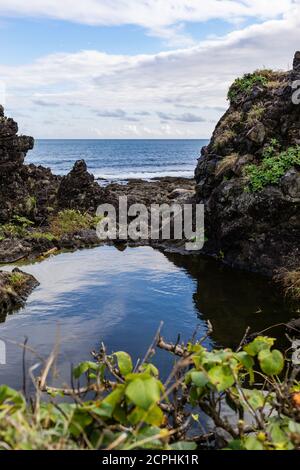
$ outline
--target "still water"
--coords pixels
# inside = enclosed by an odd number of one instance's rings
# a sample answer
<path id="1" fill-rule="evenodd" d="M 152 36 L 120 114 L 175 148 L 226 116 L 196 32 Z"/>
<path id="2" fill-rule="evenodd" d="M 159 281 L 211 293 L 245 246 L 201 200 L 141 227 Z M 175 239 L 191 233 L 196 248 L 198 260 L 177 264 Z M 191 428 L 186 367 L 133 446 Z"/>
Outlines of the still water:
<path id="1" fill-rule="evenodd" d="M 40 361 L 40 356 L 46 358 L 57 340 L 61 343 L 58 364 L 59 373 L 54 382 L 62 384 L 69 381 L 71 365 L 90 358 L 90 351 L 97 349 L 102 341 L 106 344 L 108 351 L 126 350 L 136 359 L 144 355 L 161 321 L 164 321 L 163 336 L 170 341 L 176 341 L 179 332 L 184 340 L 188 340 L 198 326 L 198 337 L 206 332 L 208 318 L 212 323 L 215 331 L 205 344 L 209 347 L 218 346 L 234 347 L 239 343 L 247 326 L 251 326 L 253 331 L 261 330 L 276 323 L 289 320 L 294 314 L 287 308 L 266 279 L 230 270 L 203 258 L 162 253 L 149 247 L 128 248 L 122 252 L 110 245 L 93 249 L 61 254 L 47 259 L 41 263 L 28 264 L 21 268 L 33 275 L 40 281 L 40 285 L 29 298 L 25 307 L 17 312 L 2 319 L 0 326 L 0 339 L 5 341 L 7 349 L 7 365 L 0 365 L 0 382 L 18 388 L 22 387 L 22 348 L 20 344 L 28 336 L 28 344 L 36 353 L 27 352 L 26 369 Z M 165 352 L 158 352 L 156 362 L 166 374 L 172 360 Z M 8 270 L 13 269 L 12 265 L 1 267 Z"/>

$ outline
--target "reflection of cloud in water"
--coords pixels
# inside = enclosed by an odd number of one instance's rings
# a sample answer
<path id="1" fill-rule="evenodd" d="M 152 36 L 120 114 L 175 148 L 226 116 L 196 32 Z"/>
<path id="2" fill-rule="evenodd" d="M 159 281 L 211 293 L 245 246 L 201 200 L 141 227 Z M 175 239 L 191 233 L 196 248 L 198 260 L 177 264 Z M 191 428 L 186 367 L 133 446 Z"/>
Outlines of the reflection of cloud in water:
<path id="1" fill-rule="evenodd" d="M 164 255 L 148 247 L 130 248 L 126 249 L 126 256 L 113 247 L 106 246 L 90 250 L 78 251 L 74 253 L 65 253 L 49 258 L 41 263 L 27 264 L 21 268 L 27 272 L 35 276 L 39 281 L 41 286 L 33 292 L 29 300 L 30 303 L 39 301 L 41 304 L 54 303 L 59 300 L 63 301 L 62 297 L 66 297 L 67 293 L 74 292 L 78 293 L 88 288 L 95 286 L 103 287 L 109 285 L 111 281 L 115 276 L 135 273 L 138 277 L 139 270 L 148 271 L 148 277 L 153 281 L 159 282 L 168 273 L 173 273 L 179 270 L 175 266 L 166 259 Z M 15 266 L 9 265 L 2 268 L 10 271 Z M 112 256 L 114 259 L 112 263 Z"/>
<path id="2" fill-rule="evenodd" d="M 19 387 L 22 375 L 22 351 L 10 342 L 24 343 L 24 336 L 28 336 L 30 346 L 44 357 L 48 355 L 56 341 L 59 326 L 61 341 L 59 367 L 68 378 L 70 363 L 75 364 L 90 357 L 90 351 L 99 347 L 100 342 L 104 341 L 109 350 L 126 350 L 136 358 L 143 355 L 151 342 L 160 322 L 164 321 L 164 334 L 171 340 L 175 341 L 180 332 L 183 338 L 189 339 L 197 324 L 202 324 L 202 332 L 206 327 L 198 317 L 192 297 L 196 289 L 196 281 L 183 269 L 173 264 L 161 253 L 149 247 L 129 248 L 122 253 L 113 247 L 104 246 L 98 248 L 62 254 L 50 258 L 40 263 L 22 265 L 22 269 L 34 275 L 42 283 L 29 298 L 24 308 L 17 313 L 7 317 L 6 322 L 0 325 L 0 338 L 7 339 L 8 349 L 8 364 L 4 371 L 0 371 L 0 379 L 13 386 Z M 12 270 L 13 266 L 4 267 Z"/>

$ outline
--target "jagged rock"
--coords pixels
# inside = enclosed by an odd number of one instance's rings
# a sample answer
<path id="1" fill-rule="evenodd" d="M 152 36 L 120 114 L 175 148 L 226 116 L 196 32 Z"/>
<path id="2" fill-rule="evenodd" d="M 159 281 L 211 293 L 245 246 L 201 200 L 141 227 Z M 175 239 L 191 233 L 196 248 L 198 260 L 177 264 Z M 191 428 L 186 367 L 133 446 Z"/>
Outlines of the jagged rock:
<path id="1" fill-rule="evenodd" d="M 291 86 L 296 74 L 300 71 L 300 51 L 294 57 L 294 70 L 287 72 L 271 73 L 270 84 L 254 86 L 252 90 L 237 90 L 228 110 L 218 124 L 209 145 L 203 149 L 195 173 L 196 181 L 197 201 L 205 204 L 207 242 L 203 251 L 208 254 L 221 258 L 230 265 L 271 275 L 278 269 L 283 268 L 291 269 L 300 267 L 300 168 L 296 165 L 288 170 L 276 184 L 265 186 L 261 191 L 253 192 L 247 190 L 247 179 L 243 169 L 249 164 L 261 165 L 263 152 L 273 139 L 277 139 L 282 151 L 300 144 L 300 107 L 292 103 L 293 90 Z M 223 174 L 217 171 L 222 162 L 230 161 L 232 155 L 236 156 L 230 170 Z"/>
<path id="2" fill-rule="evenodd" d="M 69 174 L 63 177 L 59 185 L 57 199 L 58 197 L 58 206 L 61 208 L 72 208 L 78 210 L 87 211 L 94 213 L 98 206 L 103 200 L 104 191 L 94 180 L 94 176 L 87 171 L 87 167 L 84 160 L 80 160 L 75 163 L 73 168 Z"/>
<path id="3" fill-rule="evenodd" d="M 296 71 L 300 71 L 300 51 L 297 51 L 295 54 L 293 62 L 293 70 Z"/>
<path id="4" fill-rule="evenodd" d="M 7 313 L 22 307 L 28 297 L 31 293 L 40 283 L 31 275 L 23 272 L 16 267 L 12 272 L 12 273 L 0 271 L 0 315 L 2 316 Z"/>
<path id="5" fill-rule="evenodd" d="M 24 216 L 41 225 L 45 225 L 54 212 L 66 208 L 73 208 L 84 211 L 95 212 L 102 199 L 103 191 L 95 181 L 93 176 L 87 172 L 86 164 L 83 160 L 76 162 L 72 171 L 65 177 L 54 175 L 49 168 L 33 165 L 25 165 L 24 162 L 27 152 L 34 147 L 34 138 L 25 136 L 18 136 L 18 124 L 12 119 L 5 117 L 2 105 L 0 111 L 0 223 L 6 223 L 15 215 Z"/>

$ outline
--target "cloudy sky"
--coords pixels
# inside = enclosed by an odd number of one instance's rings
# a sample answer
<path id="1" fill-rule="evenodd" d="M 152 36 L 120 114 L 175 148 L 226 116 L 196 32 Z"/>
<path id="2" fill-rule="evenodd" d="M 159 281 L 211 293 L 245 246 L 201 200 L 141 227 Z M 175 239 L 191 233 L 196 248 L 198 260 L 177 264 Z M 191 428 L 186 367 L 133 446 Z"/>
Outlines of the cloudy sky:
<path id="1" fill-rule="evenodd" d="M 263 67 L 286 69 L 291 67 L 294 51 L 300 49 L 300 0 L 80 0 L 0 0 L 0 97 L 6 108 L 6 112 L 19 122 L 20 131 L 41 138 L 207 138 L 227 106 L 226 97 L 227 88 L 236 76 Z"/>

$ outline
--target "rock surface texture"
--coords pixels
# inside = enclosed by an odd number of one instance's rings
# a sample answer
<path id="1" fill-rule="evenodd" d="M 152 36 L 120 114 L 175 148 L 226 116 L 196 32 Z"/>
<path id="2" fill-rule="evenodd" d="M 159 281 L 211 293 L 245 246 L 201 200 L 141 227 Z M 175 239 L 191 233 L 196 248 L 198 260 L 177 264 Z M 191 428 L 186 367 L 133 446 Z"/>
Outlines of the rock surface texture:
<path id="1" fill-rule="evenodd" d="M 235 81 L 229 92 L 230 107 L 218 124 L 208 146 L 203 149 L 195 174 L 196 180 L 197 202 L 205 204 L 207 242 L 203 251 L 208 254 L 218 257 L 231 266 L 259 272 L 270 276 L 279 269 L 297 270 L 300 266 L 300 104 L 294 103 L 292 98 L 295 91 L 295 81 L 300 79 L 300 52 L 296 52 L 292 71 L 287 72 L 259 71 Z"/>
<path id="2" fill-rule="evenodd" d="M 32 275 L 25 273 L 20 270 L 16 268 L 11 273 L 7 272 L 0 271 L 0 321 L 5 319 L 6 312 L 7 313 L 22 307 L 30 293 L 40 284 Z"/>
<path id="3" fill-rule="evenodd" d="M 26 154 L 34 145 L 34 138 L 25 136 L 18 136 L 18 126 L 16 122 L 4 116 L 3 106 L 0 107 L 0 223 L 7 223 L 14 215 L 25 216 L 36 223 L 44 224 L 52 213 L 59 210 L 69 208 L 85 211 L 94 211 L 101 200 L 104 191 L 94 181 L 94 177 L 88 172 L 84 161 L 76 162 L 71 172 L 65 177 L 54 175 L 49 168 L 45 168 L 41 166 L 29 165 L 24 164 Z"/>

